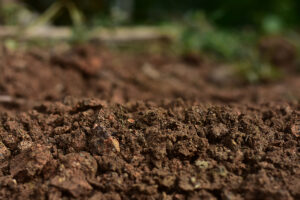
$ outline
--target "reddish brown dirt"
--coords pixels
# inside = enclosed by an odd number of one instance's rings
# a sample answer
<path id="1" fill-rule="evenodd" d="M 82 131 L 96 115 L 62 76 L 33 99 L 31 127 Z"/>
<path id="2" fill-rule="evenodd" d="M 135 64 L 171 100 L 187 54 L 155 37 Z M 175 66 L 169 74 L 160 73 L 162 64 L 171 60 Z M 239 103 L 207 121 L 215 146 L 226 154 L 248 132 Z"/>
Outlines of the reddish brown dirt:
<path id="1" fill-rule="evenodd" d="M 82 97 L 96 97 L 112 103 L 125 103 L 129 101 L 144 100 L 149 100 L 156 102 L 167 99 L 181 98 L 185 100 L 206 103 L 260 103 L 274 101 L 297 103 L 300 97 L 300 85 L 299 74 L 289 73 L 283 80 L 273 83 L 267 83 L 259 85 L 245 85 L 236 80 L 228 74 L 227 69 L 220 65 L 204 59 L 197 65 L 188 64 L 177 58 L 162 54 L 158 55 L 113 53 L 101 49 L 81 47 L 68 52 L 56 54 L 43 51 L 32 51 L 28 53 L 11 53 L 0 58 L 0 95 L 8 96 L 11 100 L 0 103 L 0 109 L 13 108 L 25 110 L 29 109 L 43 101 L 51 101 L 62 100 L 65 96 Z"/>
<path id="2" fill-rule="evenodd" d="M 167 55 L 129 54 L 117 53 L 91 48 L 79 48 L 71 51 L 53 54 L 43 51 L 33 51 L 26 53 L 0 53 L 0 199 L 162 199 L 300 199 L 300 130 L 299 75 L 289 75 L 281 82 L 256 85 L 242 85 L 239 81 L 223 76 L 215 76 L 216 64 L 204 59 L 192 65 Z"/>

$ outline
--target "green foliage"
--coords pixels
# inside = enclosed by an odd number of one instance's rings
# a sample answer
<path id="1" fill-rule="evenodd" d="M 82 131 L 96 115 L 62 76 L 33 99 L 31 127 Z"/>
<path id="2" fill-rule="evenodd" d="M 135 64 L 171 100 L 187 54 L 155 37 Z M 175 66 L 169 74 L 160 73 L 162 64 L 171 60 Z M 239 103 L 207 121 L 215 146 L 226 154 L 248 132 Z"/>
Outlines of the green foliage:
<path id="1" fill-rule="evenodd" d="M 17 4 L 9 3 L 7 4 L 2 6 L 0 11 L 2 20 L 4 24 L 7 24 L 12 25 L 17 23 L 17 18 L 15 17 L 17 12 L 19 11 L 19 8 Z"/>
<path id="2" fill-rule="evenodd" d="M 215 57 L 221 58 L 227 60 L 231 60 L 235 58 L 241 57 L 244 51 L 240 51 L 242 48 L 242 44 L 236 39 L 235 35 L 224 31 L 216 31 L 212 30 L 208 31 L 197 31 L 188 29 L 183 32 L 182 37 L 183 50 L 187 53 L 194 53 L 196 52 L 211 53 L 217 56 Z"/>
<path id="3" fill-rule="evenodd" d="M 262 26 L 261 28 L 264 33 L 269 34 L 277 34 L 283 31 L 283 24 L 281 20 L 278 16 L 274 16 L 270 15 L 270 16 L 265 17 L 263 21 L 262 22 Z"/>
<path id="4" fill-rule="evenodd" d="M 32 16 L 29 10 L 28 10 L 23 6 L 17 3 L 11 2 L 9 2 L 2 5 L 0 5 L 0 24 L 2 23 L 6 25 L 22 25 L 27 24 L 30 19 L 31 21 Z"/>
<path id="5" fill-rule="evenodd" d="M 218 29 L 213 27 L 205 18 L 203 14 L 198 12 L 188 17 L 179 40 L 181 44 L 180 45 L 184 54 L 195 53 L 213 54 L 217 58 L 229 61 L 237 59 L 242 59 L 251 56 L 254 40 L 256 36 L 250 32 L 241 32 L 227 31 L 223 29 Z"/>
<path id="6" fill-rule="evenodd" d="M 8 38 L 4 40 L 4 45 L 7 49 L 11 51 L 15 51 L 18 47 L 18 44 L 16 40 L 9 38 Z"/>
<path id="7" fill-rule="evenodd" d="M 70 39 L 70 42 L 74 44 L 80 44 L 88 41 L 89 37 L 89 32 L 87 27 L 83 25 L 76 25 L 78 26 L 73 26 L 72 31 L 72 35 Z"/>
<path id="8" fill-rule="evenodd" d="M 258 52 L 256 44 L 258 39 L 257 33 L 248 31 L 242 32 L 230 31 L 214 27 L 205 18 L 203 13 L 198 12 L 188 16 L 184 24 L 182 32 L 179 40 L 179 44 L 177 48 L 181 49 L 181 54 L 186 54 L 199 55 L 203 54 L 213 56 L 214 58 L 223 62 L 228 62 L 235 67 L 233 70 L 237 76 L 247 82 L 252 83 L 264 82 L 277 80 L 282 76 L 279 70 L 266 61 L 261 59 Z M 265 30 L 270 33 L 274 33 L 280 30 L 279 26 L 270 19 L 266 24 Z"/>
<path id="9" fill-rule="evenodd" d="M 201 9 L 211 21 L 218 26 L 223 27 L 240 27 L 251 26 L 257 28 L 265 28 L 269 25 L 272 30 L 279 23 L 282 28 L 299 26 L 300 14 L 300 1 L 296 0 L 244 0 L 240 1 L 234 0 L 203 0 L 199 1 L 193 0 L 162 0 L 135 0 L 133 7 L 132 23 L 152 23 L 156 24 L 165 21 L 178 20 L 185 16 L 189 12 L 193 12 Z M 109 0 L 92 0 L 86 1 L 72 0 L 87 18 L 87 23 L 90 24 L 98 17 L 111 17 L 111 8 L 115 1 Z M 59 0 L 42 0 L 38 1 L 34 0 L 25 0 L 21 2 L 27 3 L 30 8 L 42 12 L 46 10 L 52 3 Z M 59 16 L 54 22 L 58 24 L 63 24 L 70 23 L 70 20 L 66 20 L 66 16 Z"/>
<path id="10" fill-rule="evenodd" d="M 283 76 L 279 69 L 273 66 L 268 63 L 261 61 L 252 61 L 244 60 L 238 62 L 233 65 L 234 67 L 234 71 L 238 77 L 242 78 L 245 81 L 249 83 L 253 83 L 266 82 L 274 81 L 279 79 Z"/>

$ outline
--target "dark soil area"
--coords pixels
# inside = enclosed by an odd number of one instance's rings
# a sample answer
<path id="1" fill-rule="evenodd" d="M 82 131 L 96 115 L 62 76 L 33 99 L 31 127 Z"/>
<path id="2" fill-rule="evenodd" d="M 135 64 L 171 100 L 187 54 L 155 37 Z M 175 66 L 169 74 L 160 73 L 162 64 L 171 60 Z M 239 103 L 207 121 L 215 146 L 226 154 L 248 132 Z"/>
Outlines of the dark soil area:
<path id="1" fill-rule="evenodd" d="M 66 199 L 209 199 L 300 199 L 300 76 L 288 69 L 285 78 L 278 82 L 248 85 L 233 77 L 219 64 L 204 58 L 191 62 L 165 54 L 156 55 L 144 53 L 137 54 L 114 52 L 89 46 L 76 48 L 68 52 L 32 50 L 25 53 L 18 52 L 12 53 L 0 51 L 0 199 L 47 199 L 51 200 Z"/>

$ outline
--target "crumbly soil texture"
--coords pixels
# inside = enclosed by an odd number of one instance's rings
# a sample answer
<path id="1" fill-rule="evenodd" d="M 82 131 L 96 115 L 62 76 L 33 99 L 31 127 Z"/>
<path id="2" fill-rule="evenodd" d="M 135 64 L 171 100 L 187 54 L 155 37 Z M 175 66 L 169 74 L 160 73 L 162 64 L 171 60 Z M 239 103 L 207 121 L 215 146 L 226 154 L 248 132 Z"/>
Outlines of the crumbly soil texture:
<path id="1" fill-rule="evenodd" d="M 267 199 L 300 199 L 300 76 L 287 67 L 285 78 L 278 82 L 248 85 L 232 77 L 221 64 L 202 58 L 189 60 L 177 58 L 165 54 L 155 55 L 117 52 L 86 46 L 72 49 L 68 51 L 31 50 L 26 52 L 14 52 L 0 51 L 0 199 L 38 199 L 45 200 L 78 199 L 94 200 L 101 199 L 163 199 L 167 200 L 202 199 L 212 200 Z"/>

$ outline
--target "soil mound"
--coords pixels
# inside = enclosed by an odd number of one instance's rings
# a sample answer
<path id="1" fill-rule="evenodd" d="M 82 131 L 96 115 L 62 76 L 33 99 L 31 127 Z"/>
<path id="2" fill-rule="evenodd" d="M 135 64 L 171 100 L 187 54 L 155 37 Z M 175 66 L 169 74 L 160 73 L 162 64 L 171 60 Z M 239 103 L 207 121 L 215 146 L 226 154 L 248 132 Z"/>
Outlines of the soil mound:
<path id="1" fill-rule="evenodd" d="M 165 199 L 300 199 L 300 154 L 299 113 L 296 108 L 285 105 L 266 104 L 255 107 L 247 106 L 240 107 L 222 106 L 188 105 L 181 100 L 166 102 L 159 104 L 140 102 L 133 102 L 122 105 L 118 104 L 112 105 L 96 99 L 81 99 L 67 98 L 61 103 L 45 103 L 29 111 L 15 115 L 4 113 L 0 115 L 0 160 L 0 199 Z"/>
<path id="2" fill-rule="evenodd" d="M 73 49 L 66 52 L 36 51 L 8 53 L 4 51 L 0 54 L 0 199 L 39 199 L 43 200 L 76 199 L 94 200 L 99 199 L 211 199 L 237 200 L 242 199 L 300 199 L 300 80 L 298 74 L 291 74 L 279 82 L 254 85 L 244 85 L 226 76 L 226 71 L 216 71 L 220 64 L 205 60 L 192 64 L 171 56 L 113 52 L 88 46 Z"/>
<path id="3" fill-rule="evenodd" d="M 230 68 L 225 68 L 214 62 L 205 60 L 198 64 L 190 64 L 178 58 L 167 55 L 156 55 L 143 53 L 137 54 L 114 52 L 101 48 L 96 48 L 92 46 L 85 46 L 72 49 L 66 52 L 35 50 L 23 53 L 8 53 L 0 58 L 0 110 L 28 110 L 44 101 L 62 101 L 67 95 L 79 98 L 85 97 L 102 99 L 112 103 L 125 103 L 129 101 L 148 100 L 159 103 L 163 100 L 181 98 L 186 101 L 219 104 L 242 103 L 262 103 L 272 101 L 297 103 L 300 98 L 300 82 L 299 75 L 292 73 L 286 75 L 284 79 L 277 82 L 254 85 L 241 84 L 232 77 L 228 76 Z"/>

